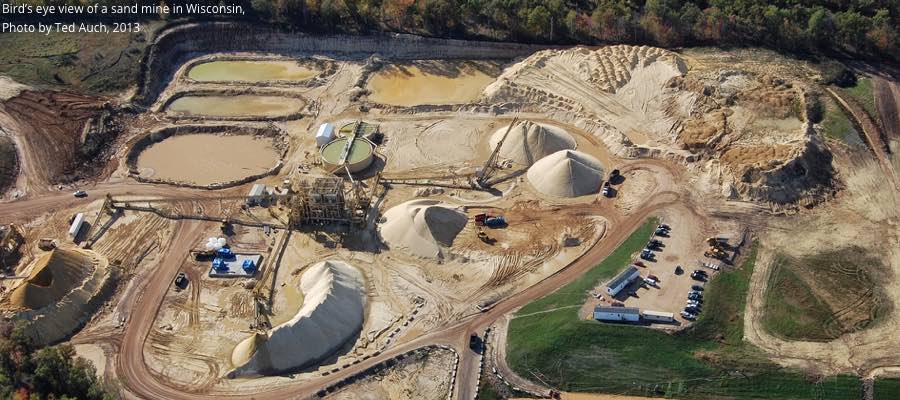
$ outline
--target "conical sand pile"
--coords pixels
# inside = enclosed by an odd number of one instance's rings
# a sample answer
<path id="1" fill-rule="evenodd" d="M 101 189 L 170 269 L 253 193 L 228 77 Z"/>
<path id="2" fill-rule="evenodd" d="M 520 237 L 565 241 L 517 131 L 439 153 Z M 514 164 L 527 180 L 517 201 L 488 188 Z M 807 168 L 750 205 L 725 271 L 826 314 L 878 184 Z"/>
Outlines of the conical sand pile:
<path id="1" fill-rule="evenodd" d="M 554 197 L 577 197 L 598 192 L 604 176 L 603 167 L 599 160 L 587 154 L 572 150 L 563 150 L 544 157 L 528 169 L 527 176 L 530 183 L 540 192 Z"/>
<path id="2" fill-rule="evenodd" d="M 442 258 L 444 254 L 444 248 L 451 246 L 456 236 L 465 226 L 468 220 L 467 215 L 450 205 L 433 200 L 420 199 L 406 202 L 392 208 L 384 214 L 386 221 L 380 228 L 382 239 L 392 248 L 406 249 L 411 253 L 421 257 Z"/>
<path id="3" fill-rule="evenodd" d="M 540 159 L 557 151 L 575 149 L 576 145 L 575 139 L 564 130 L 555 127 L 538 124 L 530 121 L 525 121 L 512 128 L 504 141 L 499 153 L 503 157 L 521 165 L 532 165 Z M 493 134 L 490 140 L 491 149 L 495 149 L 506 133 L 508 126 L 504 126 Z"/>
<path id="4" fill-rule="evenodd" d="M 92 271 L 92 260 L 75 251 L 60 249 L 56 249 L 40 257 L 32 268 L 30 275 L 16 288 L 11 292 L 7 300 L 7 308 L 12 309 L 24 309 L 37 310 L 58 301 L 71 291 L 80 285 Z"/>
<path id="5" fill-rule="evenodd" d="M 267 335 L 256 333 L 235 346 L 231 358 L 235 368 L 228 376 L 233 377 L 259 375 L 303 368 L 317 363 L 338 351 L 361 330 L 364 319 L 365 303 L 364 282 L 362 273 L 354 267 L 340 261 L 324 261 L 310 267 L 301 277 L 300 288 L 304 295 L 303 305 L 292 319 L 276 327 Z"/>

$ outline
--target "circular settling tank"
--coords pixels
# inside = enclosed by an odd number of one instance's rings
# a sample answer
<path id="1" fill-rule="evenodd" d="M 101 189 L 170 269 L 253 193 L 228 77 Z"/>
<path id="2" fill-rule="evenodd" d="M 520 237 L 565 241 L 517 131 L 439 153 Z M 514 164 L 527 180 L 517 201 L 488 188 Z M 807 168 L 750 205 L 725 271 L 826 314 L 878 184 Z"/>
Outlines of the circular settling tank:
<path id="1" fill-rule="evenodd" d="M 348 137 L 343 137 L 334 140 L 321 148 L 321 155 L 325 166 L 330 169 L 334 169 L 338 173 L 342 172 L 344 168 L 337 168 L 345 164 L 351 173 L 355 173 L 363 170 L 372 164 L 374 157 L 374 151 L 375 145 L 367 139 L 357 137 L 348 150 Z"/>

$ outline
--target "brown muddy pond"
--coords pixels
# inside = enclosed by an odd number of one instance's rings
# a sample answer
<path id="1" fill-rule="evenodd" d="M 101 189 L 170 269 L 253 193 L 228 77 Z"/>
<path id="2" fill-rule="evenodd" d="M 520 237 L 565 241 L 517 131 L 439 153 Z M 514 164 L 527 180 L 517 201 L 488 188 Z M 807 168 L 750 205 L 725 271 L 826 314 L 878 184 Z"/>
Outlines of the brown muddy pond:
<path id="1" fill-rule="evenodd" d="M 188 77 L 196 81 L 215 82 L 235 81 L 241 82 L 290 81 L 302 81 L 316 76 L 321 72 L 314 68 L 305 66 L 293 61 L 212 61 L 194 65 L 188 72 Z"/>
<path id="2" fill-rule="evenodd" d="M 411 106 L 425 104 L 439 105 L 468 103 L 477 99 L 485 87 L 495 80 L 500 75 L 502 63 L 490 61 L 417 61 L 419 62 L 396 64 L 385 67 L 373 75 L 368 79 L 367 88 L 371 93 L 367 99 L 377 103 L 400 106 Z"/>
<path id="3" fill-rule="evenodd" d="M 231 181 L 262 173 L 276 165 L 279 155 L 270 138 L 259 138 L 249 135 L 192 134 L 172 136 L 152 145 L 141 152 L 138 158 L 137 165 L 141 176 L 148 178 L 189 182 L 200 185 Z"/>
<path id="4" fill-rule="evenodd" d="M 305 105 L 305 101 L 299 98 L 275 96 L 253 95 L 212 95 L 208 96 L 194 95 L 188 95 L 177 98 L 168 105 L 167 109 L 169 113 L 186 116 L 237 117 L 275 117 L 291 115 L 300 111 Z"/>

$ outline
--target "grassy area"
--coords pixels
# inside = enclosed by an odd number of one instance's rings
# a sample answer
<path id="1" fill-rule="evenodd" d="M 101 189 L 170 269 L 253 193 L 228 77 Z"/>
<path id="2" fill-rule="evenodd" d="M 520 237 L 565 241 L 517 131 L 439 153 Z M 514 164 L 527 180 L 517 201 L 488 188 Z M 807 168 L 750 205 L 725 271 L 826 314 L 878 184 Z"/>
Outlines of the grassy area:
<path id="1" fill-rule="evenodd" d="M 874 389 L 875 399 L 896 399 L 900 398 L 900 379 L 896 378 L 885 378 L 881 379 L 876 379 Z"/>
<path id="2" fill-rule="evenodd" d="M 477 398 L 479 400 L 501 400 L 502 398 L 499 392 L 495 389 L 489 384 L 484 384 L 484 383 L 480 386 Z"/>
<path id="3" fill-rule="evenodd" d="M 842 109 L 835 104 L 833 100 L 829 99 L 825 106 L 825 114 L 821 125 L 826 136 L 834 139 L 843 141 L 849 145 L 856 146 L 865 146 L 865 144 L 851 121 Z"/>
<path id="4" fill-rule="evenodd" d="M 553 309 L 566 306 L 570 306 L 583 304 L 587 292 L 593 288 L 602 280 L 609 279 L 622 269 L 631 260 L 633 255 L 644 247 L 654 231 L 658 223 L 658 219 L 652 217 L 626 239 L 612 254 L 599 264 L 591 269 L 578 279 L 568 284 L 555 292 L 524 306 L 518 314 L 525 314 Z"/>
<path id="5" fill-rule="evenodd" d="M 880 283 L 890 278 L 890 271 L 886 265 L 863 249 L 856 247 L 848 247 L 828 251 L 801 258 L 792 258 L 782 255 L 777 256 L 773 273 L 766 296 L 766 307 L 762 325 L 773 334 L 790 339 L 815 340 L 832 340 L 844 334 L 866 328 L 878 322 L 881 317 L 888 314 L 892 306 Z"/>
<path id="6" fill-rule="evenodd" d="M 49 35 L 34 33 L 7 33 L 0 36 L 0 74 L 6 75 L 22 83 L 43 88 L 61 89 L 92 93 L 112 93 L 120 91 L 134 83 L 140 60 L 149 35 L 143 32 L 132 34 L 121 33 L 111 34 L 77 34 L 53 33 Z M 149 30 L 150 25 L 144 27 Z"/>
<path id="7" fill-rule="evenodd" d="M 828 306 L 815 296 L 810 287 L 790 268 L 785 266 L 787 260 L 779 259 L 776 263 L 766 294 L 766 305 L 763 326 L 770 332 L 778 336 L 791 339 L 822 340 L 834 339 L 837 332 L 826 329 L 826 325 L 831 319 L 832 312 Z"/>
<path id="8" fill-rule="evenodd" d="M 855 86 L 842 89 L 858 102 L 872 117 L 877 119 L 878 116 L 873 93 L 873 88 L 871 79 L 867 77 L 859 77 Z"/>
<path id="9" fill-rule="evenodd" d="M 575 300 L 576 294 L 583 300 L 583 287 L 595 282 L 594 277 L 608 276 L 625 265 L 636 243 L 641 243 L 648 237 L 644 226 L 629 237 L 615 253 L 580 280 L 563 288 L 559 292 L 526 306 L 510 323 L 508 341 L 508 364 L 524 378 L 545 382 L 564 390 L 691 398 L 818 399 L 857 399 L 859 394 L 858 377 L 840 376 L 821 380 L 811 379 L 799 371 L 785 370 L 767 361 L 758 350 L 743 341 L 743 313 L 746 296 L 755 261 L 755 249 L 741 268 L 718 275 L 707 285 L 706 308 L 699 321 L 690 329 L 674 334 L 640 327 L 579 320 L 575 309 L 562 309 L 544 313 L 526 315 L 540 309 L 548 309 Z"/>
<path id="10" fill-rule="evenodd" d="M 16 172 L 17 156 L 13 140 L 5 136 L 0 136 L 0 194 L 2 194 L 14 181 L 16 177 Z"/>

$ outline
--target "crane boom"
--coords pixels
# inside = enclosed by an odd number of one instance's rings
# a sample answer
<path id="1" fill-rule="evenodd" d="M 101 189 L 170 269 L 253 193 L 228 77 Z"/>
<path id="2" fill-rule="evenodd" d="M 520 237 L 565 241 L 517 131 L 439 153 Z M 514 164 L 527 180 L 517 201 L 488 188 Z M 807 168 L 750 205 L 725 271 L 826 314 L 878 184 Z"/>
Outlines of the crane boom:
<path id="1" fill-rule="evenodd" d="M 476 174 L 476 181 L 479 186 L 485 186 L 491 176 L 495 171 L 497 167 L 497 159 L 499 156 L 499 151 L 512 129 L 518 123 L 518 117 L 515 117 L 508 127 L 506 131 L 493 150 L 483 166 Z"/>

